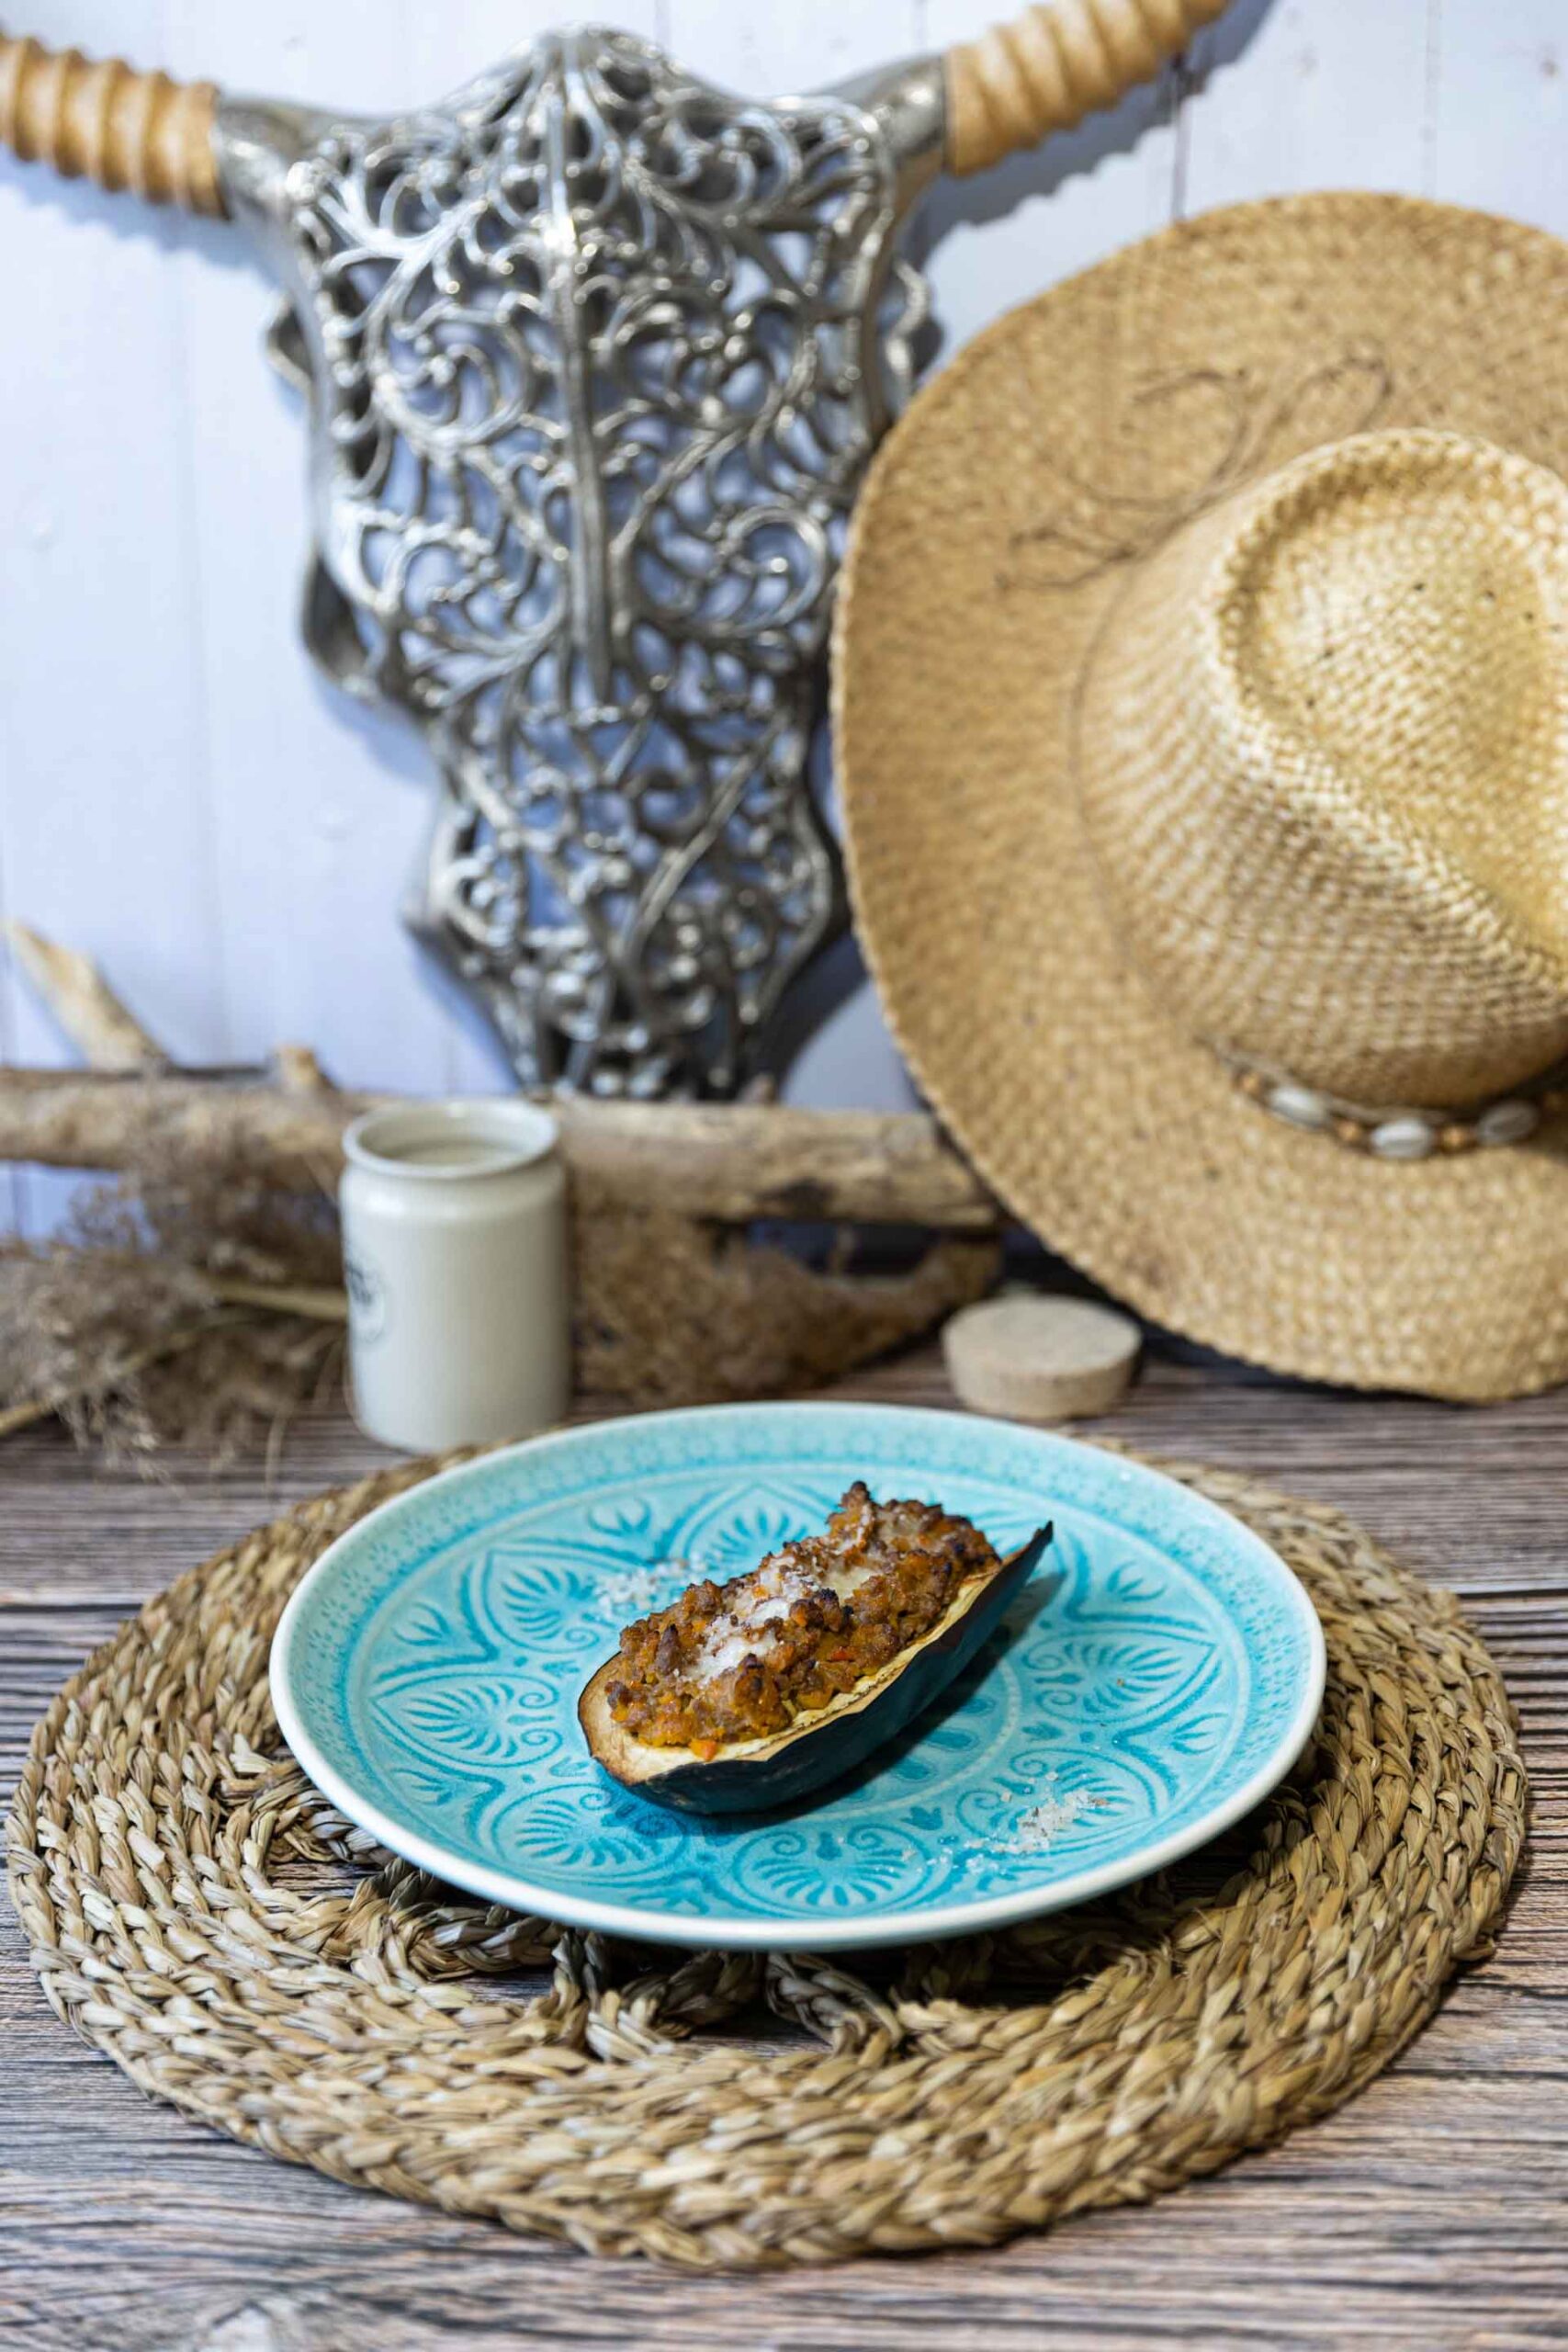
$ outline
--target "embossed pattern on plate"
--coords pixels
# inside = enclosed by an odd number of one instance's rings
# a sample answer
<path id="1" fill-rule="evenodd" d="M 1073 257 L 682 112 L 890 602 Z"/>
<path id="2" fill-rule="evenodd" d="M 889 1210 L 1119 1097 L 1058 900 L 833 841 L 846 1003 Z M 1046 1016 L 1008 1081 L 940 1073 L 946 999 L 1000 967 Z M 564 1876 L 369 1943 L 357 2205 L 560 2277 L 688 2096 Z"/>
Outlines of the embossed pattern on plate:
<path id="1" fill-rule="evenodd" d="M 1215 1834 L 1264 1795 L 1298 1757 L 1322 1697 L 1323 1636 L 1305 1594 L 1276 1554 L 1225 1513 L 1146 1467 L 1038 1430 L 958 1415 L 880 1406 L 739 1406 L 643 1416 L 563 1433 L 465 1465 L 392 1501 L 340 1539 L 304 1579 L 277 1631 L 271 1683 L 284 1735 L 309 1772 L 345 1812 L 396 1851 L 488 1898 L 578 1924 L 660 1941 L 824 1949 L 963 1932 L 1052 1908 L 1137 1877 Z M 784 1816 L 742 1822 L 680 1816 L 618 1789 L 589 1758 L 574 1713 L 579 1690 L 627 1623 L 701 1573 L 723 1579 L 820 1521 L 855 1476 L 882 1496 L 917 1493 L 972 1517 L 1006 1551 L 1051 1516 L 1057 1542 L 973 1670 L 904 1738 L 851 1783 Z"/>

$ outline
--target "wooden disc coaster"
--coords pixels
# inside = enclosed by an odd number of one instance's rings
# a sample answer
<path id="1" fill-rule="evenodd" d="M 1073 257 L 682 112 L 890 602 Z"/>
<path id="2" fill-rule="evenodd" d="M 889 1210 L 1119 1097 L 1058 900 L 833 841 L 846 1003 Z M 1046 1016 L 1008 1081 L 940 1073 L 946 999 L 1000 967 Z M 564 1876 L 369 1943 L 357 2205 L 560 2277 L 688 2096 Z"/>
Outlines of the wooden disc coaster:
<path id="1" fill-rule="evenodd" d="M 1131 1379 L 1141 1344 L 1140 1328 L 1131 1317 L 1111 1307 L 1077 1297 L 1018 1291 L 984 1301 L 954 1314 L 943 1328 L 942 1340 L 949 1375 L 961 1400 L 973 1409 L 1021 1420 L 1050 1422 L 1107 1412 L 1121 1399 Z"/>
<path id="2" fill-rule="evenodd" d="M 50 2003 L 141 2086 L 208 2125 L 337 2177 L 618 2256 L 637 2252 L 706 2268 L 810 2263 L 861 2253 L 980 2245 L 1098 2207 L 1151 2197 L 1328 2112 L 1376 2075 L 1429 2015 L 1454 1968 L 1487 1950 L 1521 1846 L 1527 1798 L 1513 1716 L 1495 1667 L 1451 1598 L 1395 1564 L 1350 1520 L 1216 1471 L 1180 1474 L 1270 1542 L 1302 1579 L 1323 1621 L 1330 1671 L 1314 1746 L 1292 1777 L 1224 1841 L 1113 1898 L 987 1936 L 867 1956 L 866 1966 L 751 1951 L 658 1952 L 510 1914 L 446 1889 L 377 1848 L 312 1790 L 280 1743 L 267 1688 L 267 1642 L 300 1575 L 350 1522 L 440 1464 L 400 1467 L 300 1507 L 184 1577 L 120 1630 L 60 1693 L 34 1735 L 10 1818 L 11 1891 Z M 477 1996 L 482 1978 L 513 1978 L 514 1997 Z M 764 2041 L 768 2009 L 795 2030 Z"/>

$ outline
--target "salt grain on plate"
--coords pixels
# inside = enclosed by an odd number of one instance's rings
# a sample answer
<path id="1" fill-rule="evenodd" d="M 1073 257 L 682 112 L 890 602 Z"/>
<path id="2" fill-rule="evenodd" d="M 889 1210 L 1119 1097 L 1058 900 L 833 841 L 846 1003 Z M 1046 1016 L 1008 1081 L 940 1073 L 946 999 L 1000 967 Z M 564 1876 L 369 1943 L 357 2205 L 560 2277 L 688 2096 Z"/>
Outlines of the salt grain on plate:
<path id="1" fill-rule="evenodd" d="M 1047 1853 L 1054 1838 L 1074 1825 L 1096 1802 L 1085 1790 L 1074 1790 L 1058 1795 L 1049 1784 L 1045 1795 L 1019 1817 L 1007 1842 L 1007 1850 L 1023 1856 Z"/>
<path id="2" fill-rule="evenodd" d="M 668 1598 L 668 1588 L 674 1578 L 690 1581 L 690 1564 L 683 1558 L 673 1557 L 659 1560 L 640 1567 L 607 1574 L 595 1578 L 594 1598 L 605 1606 L 633 1616 L 645 1614 L 660 1604 L 661 1599 Z"/>

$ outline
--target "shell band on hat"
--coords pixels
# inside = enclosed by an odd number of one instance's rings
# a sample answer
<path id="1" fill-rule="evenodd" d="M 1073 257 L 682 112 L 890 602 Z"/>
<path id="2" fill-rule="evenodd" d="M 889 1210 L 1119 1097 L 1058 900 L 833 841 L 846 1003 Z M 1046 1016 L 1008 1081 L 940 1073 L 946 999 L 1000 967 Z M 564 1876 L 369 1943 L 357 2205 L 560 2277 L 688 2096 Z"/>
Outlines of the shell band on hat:
<path id="1" fill-rule="evenodd" d="M 1366 1105 L 1326 1094 L 1284 1073 L 1235 1063 L 1238 1091 L 1292 1126 L 1325 1135 L 1346 1147 L 1365 1150 L 1384 1160 L 1413 1160 L 1481 1148 L 1498 1148 L 1529 1140 L 1546 1118 L 1568 1110 L 1568 1066 L 1560 1064 L 1529 1091 L 1489 1101 L 1462 1117 L 1445 1108 L 1406 1104 Z"/>

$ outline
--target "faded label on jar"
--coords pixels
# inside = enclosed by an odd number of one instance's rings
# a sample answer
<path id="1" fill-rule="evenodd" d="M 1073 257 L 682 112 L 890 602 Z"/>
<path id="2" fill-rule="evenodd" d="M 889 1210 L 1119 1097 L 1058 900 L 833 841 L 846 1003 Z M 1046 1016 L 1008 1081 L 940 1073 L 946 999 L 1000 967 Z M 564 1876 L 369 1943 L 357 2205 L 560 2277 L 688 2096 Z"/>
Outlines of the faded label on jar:
<path id="1" fill-rule="evenodd" d="M 385 1286 L 374 1267 L 362 1255 L 344 1250 L 344 1278 L 350 1321 L 355 1342 L 362 1345 L 378 1341 L 385 1333 L 387 1318 Z"/>

